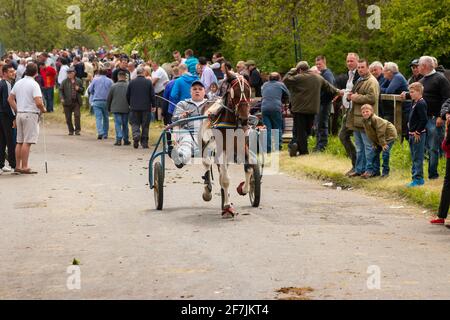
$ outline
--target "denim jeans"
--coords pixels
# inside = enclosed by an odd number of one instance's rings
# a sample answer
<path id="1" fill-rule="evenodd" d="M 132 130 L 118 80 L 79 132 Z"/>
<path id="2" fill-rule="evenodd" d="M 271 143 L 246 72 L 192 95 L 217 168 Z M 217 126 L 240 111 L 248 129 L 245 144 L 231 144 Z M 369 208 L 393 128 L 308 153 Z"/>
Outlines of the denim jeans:
<path id="1" fill-rule="evenodd" d="M 278 131 L 278 137 L 276 137 L 278 141 L 276 141 L 274 146 L 276 150 L 279 150 L 282 145 L 282 124 L 283 126 L 282 114 L 280 110 L 274 110 L 270 111 L 262 111 L 263 118 L 263 122 L 266 127 L 267 131 L 267 151 L 269 154 L 272 150 L 272 130 Z"/>
<path id="2" fill-rule="evenodd" d="M 54 110 L 54 88 L 52 87 L 50 88 L 43 88 L 42 90 L 43 94 L 43 98 L 44 98 L 47 111 L 48 112 L 53 112 Z"/>
<path id="3" fill-rule="evenodd" d="M 417 144 L 414 140 L 414 136 L 410 136 L 409 139 L 410 148 L 412 161 L 412 180 L 420 180 L 424 178 L 423 170 L 424 154 L 425 146 L 427 135 L 426 133 L 422 133 L 420 139 L 420 140 Z"/>
<path id="4" fill-rule="evenodd" d="M 426 129 L 427 131 L 426 146 L 429 156 L 429 165 L 428 174 L 430 179 L 439 177 L 438 170 L 438 166 L 441 144 L 444 138 L 445 130 L 444 126 L 440 127 L 436 127 L 436 119 L 437 118 L 433 117 L 428 120 Z"/>
<path id="5" fill-rule="evenodd" d="M 355 129 L 354 134 L 356 150 L 356 165 L 355 172 L 361 174 L 365 172 L 372 173 L 374 169 L 372 161 L 373 159 L 373 152 L 372 143 L 365 133 L 364 131 L 356 130 Z"/>
<path id="6" fill-rule="evenodd" d="M 99 101 L 94 101 L 92 105 L 96 119 L 96 124 L 97 132 L 99 136 L 107 137 L 108 136 L 109 126 L 109 114 L 107 110 L 106 101 L 102 101 L 98 100 Z"/>
<path id="7" fill-rule="evenodd" d="M 381 174 L 380 173 L 380 154 L 382 154 L 383 165 L 382 166 L 382 174 L 384 175 L 388 175 L 390 171 L 389 163 L 390 157 L 390 153 L 395 140 L 394 140 L 389 143 L 388 144 L 388 149 L 385 151 L 383 151 L 382 147 L 378 146 L 375 147 L 373 151 L 373 157 L 372 161 L 373 167 L 373 173 L 377 175 Z"/>
<path id="8" fill-rule="evenodd" d="M 114 117 L 116 136 L 116 141 L 121 141 L 122 139 L 127 142 L 129 141 L 129 133 L 128 118 L 129 114 L 127 113 L 114 113 Z"/>
<path id="9" fill-rule="evenodd" d="M 316 149 L 321 150 L 325 149 L 328 144 L 329 126 L 329 119 L 331 111 L 332 105 L 331 103 L 325 104 L 321 103 L 319 112 L 316 118 L 316 136 L 317 138 Z"/>

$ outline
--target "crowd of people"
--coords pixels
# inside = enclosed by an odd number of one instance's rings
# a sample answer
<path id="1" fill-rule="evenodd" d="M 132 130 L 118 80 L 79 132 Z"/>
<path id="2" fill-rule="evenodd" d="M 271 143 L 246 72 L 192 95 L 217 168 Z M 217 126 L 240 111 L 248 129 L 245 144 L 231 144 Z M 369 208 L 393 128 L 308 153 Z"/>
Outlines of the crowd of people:
<path id="1" fill-rule="evenodd" d="M 131 145 L 135 148 L 149 148 L 149 125 L 152 120 L 162 120 L 166 126 L 181 113 L 224 95 L 226 88 L 226 74 L 242 75 L 252 87 L 252 98 L 261 98 L 262 120 L 268 132 L 278 131 L 279 140 L 272 143 L 272 136 L 268 133 L 267 152 L 273 152 L 275 147 L 282 149 L 283 107 L 287 104 L 294 120 L 293 137 L 288 146 L 290 157 L 309 154 L 308 139 L 314 131 L 316 138 L 315 153 L 326 149 L 330 132 L 330 120 L 338 114 L 343 114 L 339 137 L 353 166 L 346 174 L 350 177 L 372 178 L 377 176 L 388 177 L 390 172 L 389 160 L 392 147 L 398 137 L 409 142 L 412 160 L 412 180 L 408 187 L 420 186 L 425 183 L 423 169 L 424 158 L 428 156 L 428 179 L 438 179 L 438 160 L 444 152 L 450 157 L 450 138 L 445 129 L 450 120 L 450 90 L 449 71 L 440 66 L 434 57 L 423 56 L 410 62 L 411 77 L 407 80 L 395 62 L 370 62 L 351 52 L 346 57 L 347 74 L 335 76 L 327 66 L 327 59 L 324 55 L 316 56 L 313 67 L 306 61 L 301 61 L 283 77 L 277 72 L 270 73 L 266 82 L 254 60 L 238 61 L 234 67 L 219 51 L 209 59 L 205 57 L 196 57 L 191 49 L 184 50 L 184 58 L 179 51 L 173 51 L 173 61 L 164 63 L 152 59 L 145 62 L 135 50 L 129 55 L 116 50 L 77 48 L 71 50 L 54 50 L 50 52 L 10 52 L 0 60 L 0 170 L 26 174 L 35 173 L 29 166 L 28 159 L 31 146 L 36 143 L 39 133 L 39 114 L 54 111 L 55 89 L 59 91 L 59 98 L 64 110 L 69 135 L 80 135 L 82 128 L 80 113 L 84 100 L 88 101 L 89 109 L 95 115 L 98 141 L 108 139 L 110 113 L 114 116 L 115 132 L 115 146 Z M 450 199 L 450 164 L 447 168 L 439 216 L 431 222 L 442 225 L 447 215 Z M 394 101 L 381 100 L 381 94 L 395 94 L 402 102 L 402 130 L 400 135 L 394 125 Z M 181 159 L 176 166 L 183 166 Z"/>

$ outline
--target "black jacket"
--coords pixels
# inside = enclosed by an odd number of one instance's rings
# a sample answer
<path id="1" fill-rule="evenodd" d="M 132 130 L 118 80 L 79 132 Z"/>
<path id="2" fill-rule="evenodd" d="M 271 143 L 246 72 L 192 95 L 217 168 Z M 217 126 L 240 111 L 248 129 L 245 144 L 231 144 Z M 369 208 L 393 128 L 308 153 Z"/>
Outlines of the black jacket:
<path id="1" fill-rule="evenodd" d="M 156 99 L 154 89 L 151 81 L 142 76 L 138 76 L 137 78 L 133 80 L 129 83 L 126 96 L 127 96 L 127 100 L 130 106 L 130 111 L 151 111 L 151 107 L 156 107 Z"/>
<path id="2" fill-rule="evenodd" d="M 255 91 L 255 97 L 260 97 L 262 96 L 261 92 L 261 88 L 263 84 L 263 80 L 262 79 L 259 71 L 255 68 L 250 73 L 249 79 L 250 85 Z"/>
<path id="3" fill-rule="evenodd" d="M 423 98 L 418 101 L 413 103 L 410 114 L 409 115 L 408 124 L 408 128 L 410 133 L 415 133 L 413 132 L 421 133 L 425 131 L 428 120 L 427 113 L 427 104 L 426 102 Z"/>
<path id="4" fill-rule="evenodd" d="M 445 117 L 446 110 L 443 109 L 443 105 L 450 97 L 450 83 L 442 73 L 438 72 L 431 75 L 423 77 L 419 82 L 424 86 L 423 98 L 425 99 L 427 106 L 427 112 L 429 117 L 435 116 L 436 117 Z M 405 98 L 410 99 L 410 95 L 408 93 Z"/>
<path id="5" fill-rule="evenodd" d="M 1 80 L 0 83 L 0 113 L 2 113 L 2 115 L 6 115 L 13 119 L 15 118 L 15 116 L 8 102 L 8 87 L 6 81 L 7 80 Z M 14 86 L 12 82 L 11 87 Z"/>

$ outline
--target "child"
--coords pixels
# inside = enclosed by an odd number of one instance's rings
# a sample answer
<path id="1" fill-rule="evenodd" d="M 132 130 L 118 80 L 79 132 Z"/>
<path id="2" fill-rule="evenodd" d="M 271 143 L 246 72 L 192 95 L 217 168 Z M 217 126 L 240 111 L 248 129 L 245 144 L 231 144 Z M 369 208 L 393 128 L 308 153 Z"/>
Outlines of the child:
<path id="1" fill-rule="evenodd" d="M 410 148 L 412 160 L 412 177 L 413 181 L 406 186 L 411 187 L 416 187 L 424 184 L 423 171 L 424 152 L 426 136 L 426 127 L 428 119 L 427 116 L 427 105 L 422 96 L 424 88 L 422 84 L 418 82 L 414 82 L 409 87 L 410 93 L 413 103 L 408 121 L 409 139 Z"/>
<path id="2" fill-rule="evenodd" d="M 374 148 L 373 159 L 368 161 L 372 161 L 374 170 L 373 173 L 365 173 L 360 177 L 367 178 L 371 178 L 380 175 L 380 154 L 382 151 L 383 164 L 382 177 L 384 178 L 389 176 L 390 169 L 389 164 L 390 152 L 397 137 L 397 131 L 394 125 L 388 121 L 379 117 L 374 114 L 373 108 L 370 104 L 366 104 L 361 107 L 363 122 L 366 134 L 373 144 Z"/>
<path id="3" fill-rule="evenodd" d="M 208 100 L 216 100 L 214 99 L 218 96 L 218 92 L 219 88 L 217 83 L 216 82 L 212 82 L 210 86 L 210 90 L 207 94 L 207 95 Z"/>
<path id="4" fill-rule="evenodd" d="M 446 123 L 447 126 L 445 138 L 442 143 L 442 148 L 445 152 L 447 160 L 446 165 L 446 172 L 442 191 L 441 196 L 439 209 L 438 216 L 432 219 L 429 223 L 436 225 L 443 225 L 447 217 L 450 203 L 450 160 L 449 162 L 450 156 L 450 136 L 449 132 L 450 120 L 450 110 L 447 110 Z"/>

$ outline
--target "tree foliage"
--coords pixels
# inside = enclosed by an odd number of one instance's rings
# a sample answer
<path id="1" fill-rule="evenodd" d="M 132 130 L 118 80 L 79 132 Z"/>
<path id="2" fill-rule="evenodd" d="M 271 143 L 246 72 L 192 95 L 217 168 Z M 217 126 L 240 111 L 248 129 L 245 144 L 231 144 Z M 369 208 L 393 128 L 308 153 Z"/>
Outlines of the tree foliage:
<path id="1" fill-rule="evenodd" d="M 17 50 L 49 50 L 54 48 L 67 47 L 78 45 L 93 46 L 99 44 L 98 36 L 86 33 L 86 29 L 76 30 L 69 30 L 66 25 L 67 18 L 71 15 L 66 12 L 69 6 L 79 4 L 78 0 L 2 0 L 0 7 L 0 40 L 6 48 Z"/>

